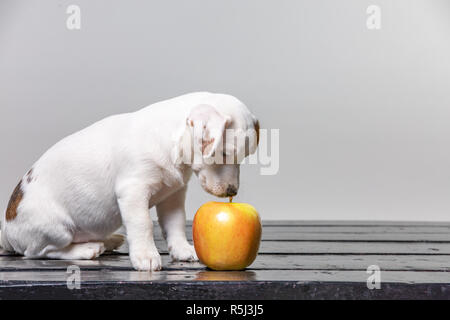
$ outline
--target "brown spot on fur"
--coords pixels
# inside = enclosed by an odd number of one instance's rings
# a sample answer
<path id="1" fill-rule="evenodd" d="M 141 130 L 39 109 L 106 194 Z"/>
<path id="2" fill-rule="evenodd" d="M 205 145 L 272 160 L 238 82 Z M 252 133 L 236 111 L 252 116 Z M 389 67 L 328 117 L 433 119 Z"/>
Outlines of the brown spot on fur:
<path id="1" fill-rule="evenodd" d="M 15 219 L 17 215 L 17 209 L 23 197 L 22 184 L 22 180 L 21 180 L 14 190 L 12 195 L 9 201 L 8 206 L 6 212 L 6 221 L 10 221 Z"/>
<path id="2" fill-rule="evenodd" d="M 28 184 L 29 183 L 33 180 L 32 174 L 33 172 L 33 168 L 32 168 L 27 172 L 26 176 Z"/>
<path id="3" fill-rule="evenodd" d="M 257 119 L 256 122 L 254 124 L 254 128 L 256 132 L 257 141 L 257 145 L 259 145 L 260 131 L 259 133 L 260 127 L 259 122 Z"/>

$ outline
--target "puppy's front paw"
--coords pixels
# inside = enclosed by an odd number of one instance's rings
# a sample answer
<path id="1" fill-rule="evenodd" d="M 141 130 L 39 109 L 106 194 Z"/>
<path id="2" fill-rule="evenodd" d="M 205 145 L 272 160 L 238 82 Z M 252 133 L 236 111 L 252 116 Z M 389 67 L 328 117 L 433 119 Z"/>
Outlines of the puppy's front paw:
<path id="1" fill-rule="evenodd" d="M 191 245 L 186 241 L 178 241 L 180 242 L 171 243 L 173 244 L 169 245 L 169 249 L 170 255 L 173 261 L 198 261 L 198 258 L 195 251 L 194 247 Z"/>
<path id="2" fill-rule="evenodd" d="M 141 252 L 141 251 L 133 253 L 134 252 L 130 253 L 130 259 L 133 266 L 136 270 L 141 271 L 156 271 L 161 270 L 162 266 L 161 258 L 159 252 L 155 249 Z"/>

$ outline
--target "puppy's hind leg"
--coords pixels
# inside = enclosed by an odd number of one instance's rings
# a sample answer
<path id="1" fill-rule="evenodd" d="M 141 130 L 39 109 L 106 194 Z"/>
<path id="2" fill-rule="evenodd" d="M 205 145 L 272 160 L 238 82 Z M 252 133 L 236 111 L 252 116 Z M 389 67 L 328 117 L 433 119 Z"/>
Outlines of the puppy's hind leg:
<path id="1" fill-rule="evenodd" d="M 105 246 L 103 242 L 88 242 L 86 243 L 73 243 L 66 247 L 62 249 L 50 250 L 45 253 L 45 257 L 51 259 L 74 260 L 89 260 L 94 259 L 101 255 L 105 250 Z"/>
<path id="2" fill-rule="evenodd" d="M 88 260 L 96 258 L 106 250 L 103 242 L 97 241 L 74 243 L 74 237 L 71 228 L 66 227 L 67 223 L 54 223 L 52 229 L 36 228 L 34 229 L 39 231 L 38 236 L 30 237 L 26 249 L 23 253 L 26 258 L 36 259 L 37 258 L 59 259 L 66 260 Z"/>
<path id="3" fill-rule="evenodd" d="M 103 241 L 105 246 L 105 251 L 112 251 L 119 248 L 123 244 L 125 240 L 125 236 L 120 234 L 113 234 Z"/>

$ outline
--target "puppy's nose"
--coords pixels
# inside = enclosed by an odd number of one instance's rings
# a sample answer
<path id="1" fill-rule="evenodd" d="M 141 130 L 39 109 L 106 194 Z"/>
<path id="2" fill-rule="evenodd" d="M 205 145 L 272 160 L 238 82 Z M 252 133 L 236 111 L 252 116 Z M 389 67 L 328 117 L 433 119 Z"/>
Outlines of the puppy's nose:
<path id="1" fill-rule="evenodd" d="M 235 186 L 231 185 L 230 184 L 227 188 L 226 193 L 227 191 L 227 195 L 228 197 L 235 196 L 237 193 L 237 188 Z"/>

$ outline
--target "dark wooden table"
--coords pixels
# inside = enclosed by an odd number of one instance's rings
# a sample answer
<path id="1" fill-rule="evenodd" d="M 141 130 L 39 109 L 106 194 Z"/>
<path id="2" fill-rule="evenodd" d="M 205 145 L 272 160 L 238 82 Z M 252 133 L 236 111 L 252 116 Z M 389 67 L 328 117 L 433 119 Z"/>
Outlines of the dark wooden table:
<path id="1" fill-rule="evenodd" d="M 200 263 L 171 263 L 167 253 L 167 249 L 158 227 L 154 227 L 158 244 L 163 260 L 163 271 L 150 273 L 133 271 L 124 247 L 121 251 L 89 261 L 26 260 L 20 257 L 0 254 L 0 299 L 18 298 L 23 299 L 35 298 L 58 299 L 71 298 L 100 299 L 420 299 L 450 299 L 450 223 L 373 222 L 297 221 L 266 221 L 264 225 L 260 252 L 255 262 L 246 271 L 230 272 L 209 271 Z M 366 269 L 373 264 L 380 268 L 380 289 L 369 289 L 366 282 L 371 275 Z M 70 266 L 79 266 L 81 279 L 80 289 L 67 289 L 67 279 L 73 285 L 74 274 L 66 270 Z M 186 229 L 191 237 L 190 224 Z"/>

